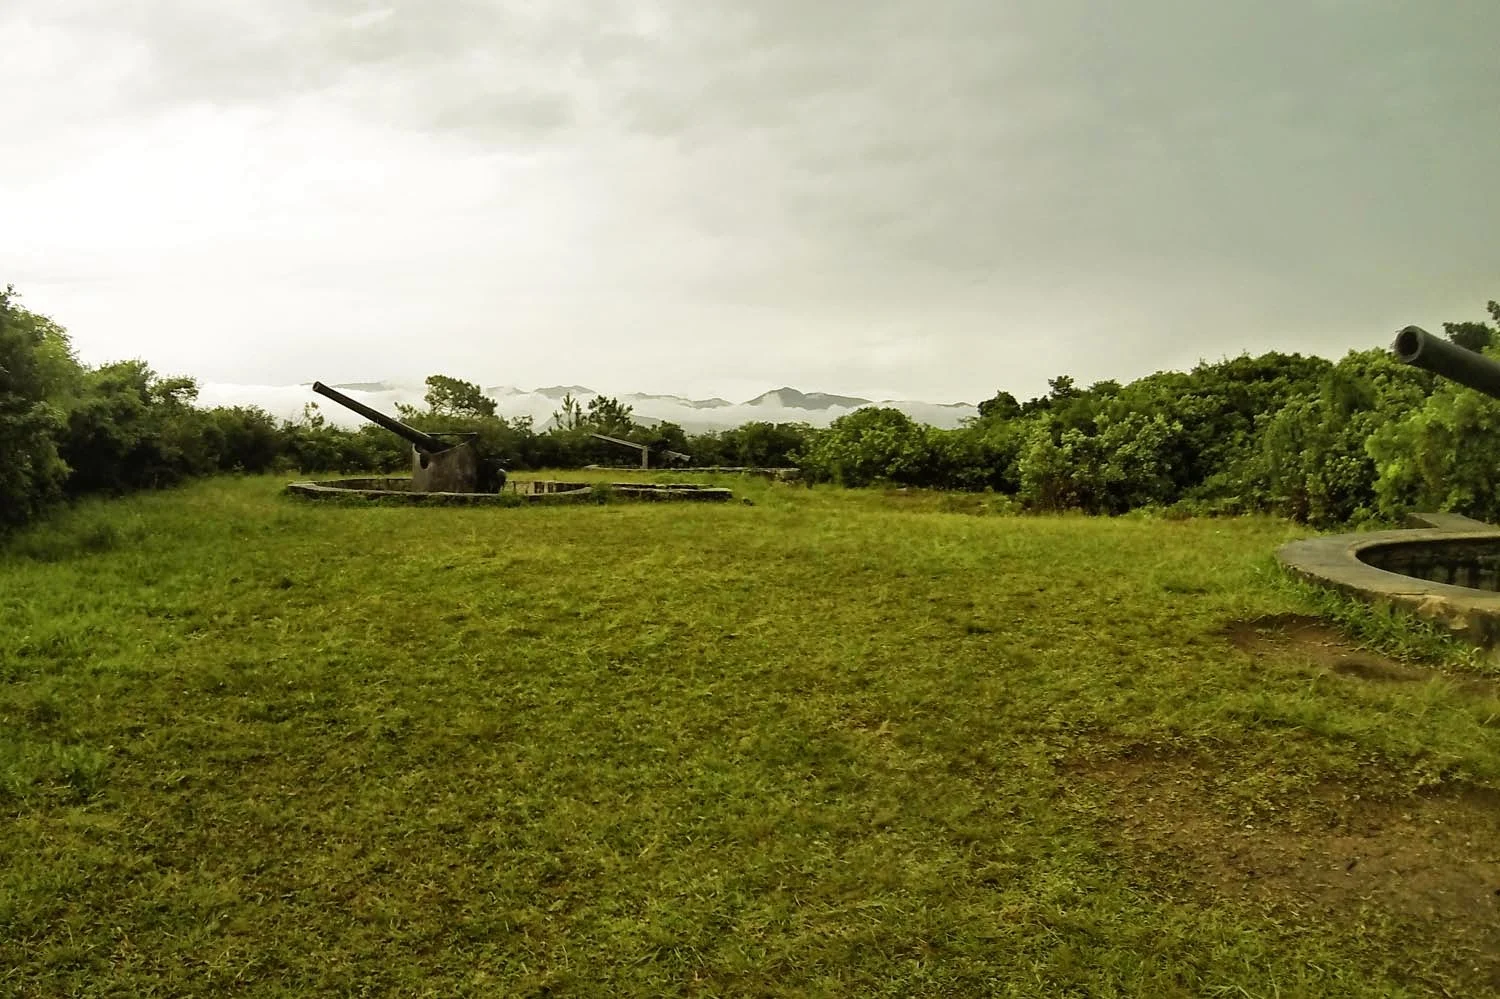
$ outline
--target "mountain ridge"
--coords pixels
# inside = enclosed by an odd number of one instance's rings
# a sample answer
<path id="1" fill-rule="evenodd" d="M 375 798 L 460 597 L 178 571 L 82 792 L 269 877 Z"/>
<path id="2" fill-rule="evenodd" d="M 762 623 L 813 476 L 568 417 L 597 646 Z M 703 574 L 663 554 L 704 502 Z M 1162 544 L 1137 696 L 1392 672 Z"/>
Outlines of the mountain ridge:
<path id="1" fill-rule="evenodd" d="M 818 392 L 806 393 L 788 386 L 784 386 L 769 391 L 743 404 L 747 406 L 773 404 L 788 408 L 816 410 L 824 410 L 835 407 L 856 408 L 872 404 L 872 400 L 857 397 Z"/>
<path id="2" fill-rule="evenodd" d="M 769 390 L 737 404 L 720 397 L 697 399 L 675 394 L 632 392 L 614 396 L 623 402 L 665 402 L 701 409 L 749 406 L 777 405 L 787 408 L 820 410 L 878 405 L 918 404 L 943 408 L 974 409 L 976 404 L 965 402 L 940 403 L 921 400 L 873 399 L 818 391 L 804 392 L 789 385 Z M 569 394 L 583 404 L 595 397 L 609 394 L 581 385 L 559 385 L 539 387 L 529 390 L 510 385 L 481 386 L 482 393 L 493 398 L 520 395 L 537 395 L 560 401 Z M 332 383 L 332 387 L 339 390 L 372 393 L 401 392 L 412 390 L 414 386 L 387 380 L 369 382 Z"/>
<path id="3" fill-rule="evenodd" d="M 949 429 L 978 414 L 976 406 L 966 403 L 932 403 L 916 400 L 872 400 L 863 397 L 821 392 L 805 392 L 785 384 L 738 404 L 720 397 L 693 399 L 675 394 L 632 392 L 614 396 L 632 409 L 636 418 L 644 423 L 672 422 L 693 433 L 719 431 L 752 422 L 797 423 L 825 426 L 841 416 L 865 406 L 877 405 L 897 409 L 918 422 Z M 257 405 L 279 418 L 298 419 L 307 403 L 315 403 L 326 418 L 341 425 L 355 426 L 364 421 L 356 414 L 313 394 L 310 382 L 297 385 L 254 385 L 208 382 L 200 387 L 199 405 Z M 582 406 L 599 393 L 590 387 L 575 384 L 545 386 L 531 390 L 505 385 L 483 386 L 482 391 L 497 402 L 497 414 L 506 419 L 529 419 L 540 429 L 550 423 L 562 398 L 571 393 Z M 397 405 L 422 405 L 425 388 L 421 382 L 389 380 L 334 382 L 335 387 L 382 411 L 393 412 Z"/>

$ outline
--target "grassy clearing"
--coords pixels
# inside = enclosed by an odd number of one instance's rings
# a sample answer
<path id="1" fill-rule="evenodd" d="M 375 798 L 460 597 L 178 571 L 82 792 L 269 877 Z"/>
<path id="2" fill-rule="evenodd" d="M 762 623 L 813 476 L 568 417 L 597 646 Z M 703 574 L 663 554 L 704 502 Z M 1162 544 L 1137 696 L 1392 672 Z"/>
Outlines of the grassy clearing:
<path id="1" fill-rule="evenodd" d="M 75 510 L 20 538 L 0 560 L 0 988 L 13 994 L 789 995 L 1477 995 L 1495 987 L 1492 898 L 1445 840 L 1407 864 L 1446 864 L 1467 909 L 1415 904 L 1385 881 L 1369 892 L 1321 892 L 1317 876 L 1258 879 L 1227 860 L 1238 835 L 1274 854 L 1364 834 L 1388 842 L 1400 815 L 1434 815 L 1488 836 L 1484 789 L 1500 786 L 1500 700 L 1440 669 L 1421 682 L 1380 683 L 1326 669 L 1291 645 L 1255 652 L 1225 639 L 1231 622 L 1328 609 L 1275 575 L 1268 553 L 1298 530 L 1273 520 L 1011 518 L 982 497 L 816 490 L 731 479 L 754 506 L 634 505 L 498 509 L 355 507 L 284 499 L 276 479 L 222 480 Z M 1452 651 L 1377 622 L 1366 633 L 1430 658 Z"/>

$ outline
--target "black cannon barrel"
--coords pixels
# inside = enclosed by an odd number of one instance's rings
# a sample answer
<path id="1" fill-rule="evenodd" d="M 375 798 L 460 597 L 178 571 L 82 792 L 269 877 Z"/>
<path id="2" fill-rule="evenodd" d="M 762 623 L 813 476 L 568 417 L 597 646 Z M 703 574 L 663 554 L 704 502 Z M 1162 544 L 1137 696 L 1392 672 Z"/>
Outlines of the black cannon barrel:
<path id="1" fill-rule="evenodd" d="M 336 402 L 408 441 L 419 450 L 428 453 L 437 453 L 450 449 L 453 445 L 402 423 L 320 382 L 315 381 L 312 386 L 313 391 Z"/>
<path id="2" fill-rule="evenodd" d="M 1422 368 L 1491 396 L 1500 398 L 1500 364 L 1486 356 L 1456 345 L 1415 326 L 1408 326 L 1399 331 L 1392 346 L 1393 355 L 1402 362 Z"/>

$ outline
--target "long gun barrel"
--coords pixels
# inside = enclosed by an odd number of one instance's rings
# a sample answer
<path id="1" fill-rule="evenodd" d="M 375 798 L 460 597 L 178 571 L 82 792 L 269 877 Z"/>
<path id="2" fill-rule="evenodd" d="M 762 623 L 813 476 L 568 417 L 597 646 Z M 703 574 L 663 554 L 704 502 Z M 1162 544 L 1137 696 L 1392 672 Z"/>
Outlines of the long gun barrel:
<path id="1" fill-rule="evenodd" d="M 1427 370 L 1493 397 L 1500 398 L 1500 364 L 1490 358 L 1435 336 L 1416 326 L 1407 326 L 1398 333 L 1392 347 L 1393 354 L 1399 361 Z"/>
<path id="2" fill-rule="evenodd" d="M 408 441 L 420 451 L 430 454 L 434 454 L 448 450 L 454 445 L 410 427 L 346 395 L 315 380 L 312 386 L 313 391 L 334 401 Z"/>

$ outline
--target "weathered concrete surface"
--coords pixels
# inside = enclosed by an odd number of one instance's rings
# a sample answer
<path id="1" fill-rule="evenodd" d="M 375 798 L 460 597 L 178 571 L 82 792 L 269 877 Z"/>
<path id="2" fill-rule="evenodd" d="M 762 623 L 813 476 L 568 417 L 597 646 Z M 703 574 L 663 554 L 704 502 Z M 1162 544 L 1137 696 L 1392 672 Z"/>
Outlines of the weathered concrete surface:
<path id="1" fill-rule="evenodd" d="M 641 483 L 618 482 L 607 484 L 607 488 L 615 497 L 631 499 L 723 502 L 732 498 L 732 491 L 726 488 L 683 483 Z M 514 483 L 513 491 L 525 496 L 534 496 L 539 494 L 580 493 L 584 499 L 592 499 L 594 484 L 551 480 L 531 480 Z"/>
<path id="2" fill-rule="evenodd" d="M 289 482 L 284 491 L 288 494 L 312 499 L 343 500 L 386 500 L 415 505 L 516 505 L 517 497 L 510 493 L 449 492 L 445 491 L 418 491 L 411 488 L 413 480 L 406 478 L 354 478 L 339 480 Z"/>
<path id="3" fill-rule="evenodd" d="M 483 493 L 415 489 L 415 480 L 404 478 L 371 477 L 333 480 L 292 482 L 284 488 L 288 494 L 318 499 L 349 499 L 388 500 L 417 504 L 440 505 L 484 505 L 511 506 L 520 503 L 587 503 L 595 500 L 594 483 L 541 480 L 516 481 L 511 488 L 498 493 Z M 632 500 L 662 501 L 728 502 L 734 496 L 730 489 L 687 484 L 610 483 L 608 487 L 613 497 Z"/>
<path id="4" fill-rule="evenodd" d="M 705 486 L 692 484 L 667 484 L 613 483 L 609 487 L 616 494 L 625 498 L 644 500 L 715 502 L 725 502 L 733 497 L 732 491 L 726 488 Z"/>
<path id="5" fill-rule="evenodd" d="M 795 467 L 752 466 L 684 466 L 671 468 L 672 474 L 736 474 L 756 476 L 775 481 L 792 482 L 799 481 L 802 477 L 802 469 Z M 631 470 L 633 466 L 591 464 L 583 467 L 590 470 Z"/>
<path id="6" fill-rule="evenodd" d="M 1425 549 L 1439 559 L 1454 546 L 1500 545 L 1500 528 L 1454 515 L 1422 513 L 1423 522 L 1441 524 L 1436 527 L 1339 535 L 1309 539 L 1284 545 L 1276 552 L 1278 561 L 1292 574 L 1372 602 L 1406 608 L 1423 617 L 1443 622 L 1454 631 L 1488 650 L 1500 646 L 1500 592 L 1425 579 L 1383 569 L 1365 560 L 1399 561 L 1401 557 L 1419 557 Z"/>
<path id="7" fill-rule="evenodd" d="M 473 441 L 464 441 L 444 451 L 429 454 L 413 447 L 412 456 L 412 492 L 445 493 L 475 493 L 478 488 L 479 455 Z"/>
<path id="8" fill-rule="evenodd" d="M 1405 519 L 1407 528 L 1428 528 L 1447 531 L 1458 531 L 1483 534 L 1500 530 L 1490 524 L 1458 514 L 1446 513 L 1410 513 Z"/>

